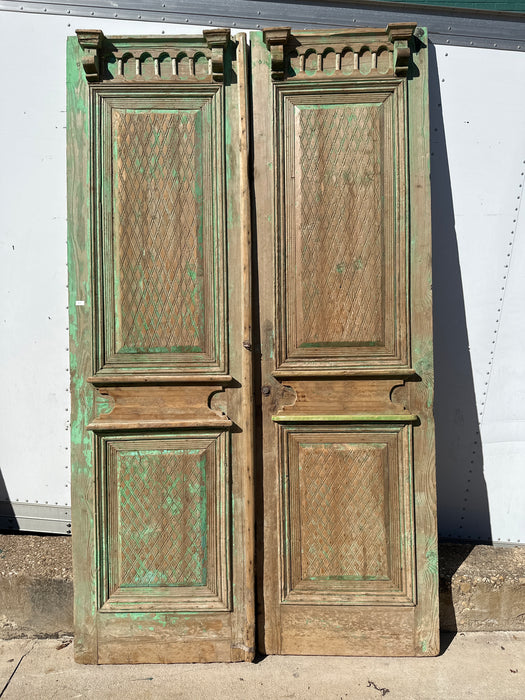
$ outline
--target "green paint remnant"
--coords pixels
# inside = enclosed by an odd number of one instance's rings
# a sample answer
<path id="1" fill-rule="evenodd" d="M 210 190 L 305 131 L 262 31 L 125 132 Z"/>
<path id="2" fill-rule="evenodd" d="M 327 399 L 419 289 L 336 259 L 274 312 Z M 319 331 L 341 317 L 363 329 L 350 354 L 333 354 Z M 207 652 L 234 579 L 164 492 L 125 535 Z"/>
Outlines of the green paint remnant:
<path id="1" fill-rule="evenodd" d="M 111 398 L 107 396 L 101 394 L 97 394 L 95 402 L 96 406 L 96 410 L 98 414 L 110 413 L 113 407 L 113 402 Z"/>
<path id="2" fill-rule="evenodd" d="M 409 423 L 418 421 L 418 416 L 413 414 L 386 414 L 382 415 L 370 414 L 355 414 L 297 415 L 290 415 L 282 414 L 282 415 L 272 415 L 272 421 L 279 423 L 285 423 L 326 422 L 374 422 L 399 423 Z M 331 449 L 339 449 L 334 445 Z M 309 445 L 304 445 L 305 449 Z M 343 445 L 342 449 L 346 449 Z"/>
<path id="3" fill-rule="evenodd" d="M 438 556 L 437 551 L 433 545 L 433 548 L 426 551 L 427 569 L 430 573 L 436 576 L 438 575 Z"/>
<path id="4" fill-rule="evenodd" d="M 159 347 L 133 346 L 124 346 L 118 349 L 118 354 L 138 354 L 161 353 L 202 353 L 203 349 L 199 346 L 180 345 L 180 346 Z"/>
<path id="5" fill-rule="evenodd" d="M 344 262 L 341 262 L 336 265 L 336 271 L 340 274 L 341 274 L 345 271 L 346 267 L 346 266 Z"/>
<path id="6" fill-rule="evenodd" d="M 191 267 L 189 263 L 188 263 L 186 268 L 187 272 L 187 273 L 192 281 L 195 281 L 197 277 L 197 274 L 195 270 Z"/>
<path id="7" fill-rule="evenodd" d="M 426 653 L 428 648 L 428 644 L 427 640 L 422 640 L 421 644 L 421 648 L 423 653 Z"/>
<path id="8" fill-rule="evenodd" d="M 363 269 L 364 265 L 362 260 L 359 258 L 357 258 L 354 262 L 354 268 L 357 270 Z"/>
<path id="9" fill-rule="evenodd" d="M 358 341 L 360 342 L 347 341 L 307 342 L 301 343 L 299 347 L 304 348 L 332 347 L 375 347 L 381 345 L 380 341 L 373 341 Z"/>
<path id="10" fill-rule="evenodd" d="M 319 576 L 305 577 L 311 581 L 377 581 L 387 581 L 390 579 L 386 576 L 350 575 L 342 575 L 340 576 Z M 332 555 L 332 551 L 328 552 L 323 551 L 323 555 L 328 559 L 330 559 Z"/>

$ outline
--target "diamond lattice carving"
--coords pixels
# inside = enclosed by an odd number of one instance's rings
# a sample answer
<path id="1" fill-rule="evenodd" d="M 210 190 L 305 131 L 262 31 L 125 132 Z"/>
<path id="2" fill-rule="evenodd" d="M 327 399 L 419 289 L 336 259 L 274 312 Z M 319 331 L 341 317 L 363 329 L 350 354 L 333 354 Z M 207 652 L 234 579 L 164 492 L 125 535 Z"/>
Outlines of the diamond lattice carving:
<path id="1" fill-rule="evenodd" d="M 178 351 L 184 352 L 201 351 L 204 341 L 203 251 L 200 228 L 202 215 L 200 201 L 202 189 L 202 154 L 196 126 L 199 110 L 144 112 L 113 110 L 113 128 L 117 151 L 114 176 L 118 276 L 117 299 L 117 350 L 121 352 Z"/>
<path id="2" fill-rule="evenodd" d="M 301 444 L 299 450 L 299 480 L 301 535 L 301 567 L 302 579 L 388 577 L 387 535 L 385 518 L 384 445 L 362 446 L 339 443 Z"/>
<path id="3" fill-rule="evenodd" d="M 299 190 L 296 196 L 299 206 L 297 231 L 300 238 L 297 261 L 301 271 L 297 276 L 299 312 L 303 315 L 298 330 L 298 344 L 335 343 L 357 345 L 381 344 L 383 340 L 383 279 L 381 136 L 381 105 L 345 104 L 298 107 L 298 147 L 296 174 Z"/>
<path id="4" fill-rule="evenodd" d="M 202 450 L 164 450 L 145 453 L 131 452 L 119 452 L 118 459 L 119 514 L 120 526 L 120 586 L 195 586 L 206 584 L 206 553 L 207 531 L 206 502 L 206 453 Z"/>

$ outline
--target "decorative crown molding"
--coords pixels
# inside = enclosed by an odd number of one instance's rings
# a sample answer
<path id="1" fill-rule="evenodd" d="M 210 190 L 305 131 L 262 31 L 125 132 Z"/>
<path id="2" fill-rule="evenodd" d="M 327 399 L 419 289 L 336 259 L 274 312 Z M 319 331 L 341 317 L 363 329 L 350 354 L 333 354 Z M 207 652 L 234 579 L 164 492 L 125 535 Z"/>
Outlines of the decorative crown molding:
<path id="1" fill-rule="evenodd" d="M 231 31 L 227 28 L 204 30 L 203 34 L 208 46 L 211 50 L 211 63 L 213 80 L 217 82 L 222 82 L 224 78 L 224 55 L 231 38 Z"/>
<path id="2" fill-rule="evenodd" d="M 273 80 L 282 80 L 285 76 L 285 54 L 284 49 L 290 37 L 291 31 L 291 27 L 276 27 L 263 30 L 263 39 L 270 51 L 271 57 L 271 76 Z"/>
<path id="3" fill-rule="evenodd" d="M 229 29 L 212 29 L 203 31 L 203 36 L 105 36 L 101 30 L 77 30 L 78 41 L 84 53 L 82 63 L 88 83 L 109 82 L 115 83 L 142 82 L 220 82 L 224 81 L 224 56 L 230 42 L 231 36 Z"/>
<path id="4" fill-rule="evenodd" d="M 372 77 L 377 78 L 406 77 L 409 69 L 412 47 L 411 39 L 417 26 L 415 22 L 389 24 L 386 29 L 374 28 L 355 28 L 344 30 L 313 30 L 292 32 L 289 27 L 270 28 L 263 30 L 263 39 L 270 53 L 271 59 L 271 76 L 274 81 L 303 79 L 346 78 Z"/>
<path id="5" fill-rule="evenodd" d="M 101 59 L 100 55 L 105 36 L 101 30 L 76 30 L 79 43 L 84 52 L 82 63 L 86 76 L 87 82 L 94 82 L 100 80 Z"/>
<path id="6" fill-rule="evenodd" d="M 389 24 L 386 30 L 390 41 L 394 47 L 394 53 L 393 59 L 395 75 L 406 77 L 409 65 L 411 53 L 409 42 L 416 28 L 417 23 L 401 23 Z"/>

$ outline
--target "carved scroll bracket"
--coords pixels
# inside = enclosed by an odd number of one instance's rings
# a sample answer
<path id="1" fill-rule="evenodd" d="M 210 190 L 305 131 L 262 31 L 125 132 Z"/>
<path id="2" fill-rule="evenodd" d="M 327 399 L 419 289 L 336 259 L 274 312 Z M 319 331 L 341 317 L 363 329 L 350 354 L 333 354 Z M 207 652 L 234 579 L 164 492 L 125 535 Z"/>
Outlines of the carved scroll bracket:
<path id="1" fill-rule="evenodd" d="M 285 55 L 284 48 L 289 39 L 291 31 L 291 27 L 277 27 L 263 30 L 263 39 L 271 53 L 271 76 L 273 80 L 283 80 L 285 71 Z"/>
<path id="2" fill-rule="evenodd" d="M 105 37 L 102 30 L 76 30 L 79 43 L 84 52 L 82 63 L 88 82 L 100 81 L 101 77 L 102 58 L 101 52 Z"/>
<path id="3" fill-rule="evenodd" d="M 411 53 L 409 42 L 418 23 L 413 22 L 411 23 L 401 23 L 389 24 L 387 27 L 388 40 L 394 44 L 394 70 L 396 75 L 403 77 L 407 76 Z"/>
<path id="4" fill-rule="evenodd" d="M 211 58 L 212 74 L 214 82 L 222 82 L 224 78 L 224 55 L 227 47 L 230 41 L 231 35 L 230 29 L 226 28 L 216 29 L 204 30 L 203 34 L 208 46 L 211 50 Z"/>

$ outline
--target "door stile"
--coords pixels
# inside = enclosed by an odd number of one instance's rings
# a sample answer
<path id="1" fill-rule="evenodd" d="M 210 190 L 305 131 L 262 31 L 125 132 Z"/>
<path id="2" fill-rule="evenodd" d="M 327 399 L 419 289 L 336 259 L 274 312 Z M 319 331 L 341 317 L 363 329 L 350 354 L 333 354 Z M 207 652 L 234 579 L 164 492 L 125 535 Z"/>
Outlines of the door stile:
<path id="1" fill-rule="evenodd" d="M 408 99 L 409 120 L 408 125 L 410 184 L 410 215 L 413 226 L 417 228 L 412 238 L 410 278 L 410 309 L 412 348 L 412 365 L 421 381 L 407 382 L 408 404 L 419 417 L 419 424 L 414 433 L 414 461 L 418 466 L 414 473 L 414 497 L 416 505 L 416 568 L 418 575 L 418 604 L 415 610 L 414 633 L 414 646 L 416 655 L 437 655 L 440 649 L 439 630 L 439 583 L 436 499 L 435 440 L 433 407 L 434 386 L 432 288 L 431 282 L 432 266 L 430 167 L 430 133 L 428 95 L 429 86 L 428 61 L 422 58 L 417 61 L 419 75 L 411 81 Z M 428 31 L 422 28 L 412 42 L 425 53 L 428 46 Z"/>
<path id="2" fill-rule="evenodd" d="M 89 88 L 81 73 L 82 52 L 75 37 L 69 37 L 67 43 L 67 156 L 68 186 L 67 219 L 68 223 L 69 325 L 71 408 L 72 521 L 73 525 L 73 567 L 75 574 L 75 597 L 83 603 L 74 605 L 75 657 L 79 663 L 97 663 L 97 632 L 96 628 L 97 570 L 95 519 L 95 494 L 93 470 L 94 450 L 92 436 L 85 428 L 95 411 L 95 396 L 92 388 L 84 379 L 92 373 L 92 350 L 94 339 L 92 319 L 93 309 L 91 278 L 92 240 L 90 234 L 92 218 L 91 202 L 93 197 L 92 172 L 90 155 Z"/>
<path id="3" fill-rule="evenodd" d="M 276 598 L 279 588 L 279 579 L 275 564 L 281 533 L 281 521 L 272 516 L 279 495 L 278 480 L 278 456 L 272 436 L 274 427 L 268 419 L 268 413 L 279 409 L 275 397 L 276 388 L 281 387 L 271 379 L 274 368 L 275 336 L 276 262 L 273 249 L 275 210 L 273 193 L 275 185 L 274 165 L 275 161 L 273 140 L 269 132 L 269 106 L 273 103 L 270 56 L 262 40 L 262 33 L 251 32 L 250 37 L 252 94 L 258 98 L 252 100 L 253 144 L 253 196 L 256 226 L 257 271 L 257 297 L 259 301 L 259 321 L 260 361 L 257 403 L 260 422 L 258 426 L 258 448 L 260 452 L 257 471 L 258 494 L 256 515 L 257 587 L 257 638 L 259 650 L 263 653 L 278 653 L 280 646 L 280 623 Z"/>
<path id="4" fill-rule="evenodd" d="M 238 33 L 235 38 L 238 43 L 236 63 L 236 104 L 232 108 L 236 116 L 231 121 L 227 157 L 231 159 L 230 172 L 238 172 L 238 183 L 228 189 L 229 197 L 228 201 L 229 225 L 234 232 L 238 225 L 238 239 L 228 239 L 229 269 L 233 271 L 229 283 L 229 294 L 232 312 L 229 316 L 229 323 L 232 334 L 236 338 L 235 346 L 231 348 L 232 360 L 237 365 L 240 388 L 227 390 L 231 395 L 232 406 L 235 399 L 236 415 L 234 422 L 241 430 L 233 447 L 232 461 L 235 466 L 232 477 L 233 518 L 236 525 L 232 533 L 232 554 L 237 575 L 233 591 L 233 620 L 232 661 L 251 661 L 255 654 L 255 591 L 254 492 L 253 360 L 252 342 L 251 231 L 251 217 L 249 171 L 249 82 L 246 33 Z M 240 313 L 235 313 L 236 304 L 240 304 Z"/>

